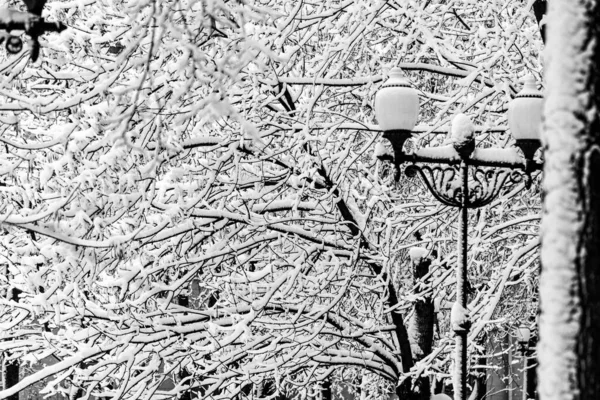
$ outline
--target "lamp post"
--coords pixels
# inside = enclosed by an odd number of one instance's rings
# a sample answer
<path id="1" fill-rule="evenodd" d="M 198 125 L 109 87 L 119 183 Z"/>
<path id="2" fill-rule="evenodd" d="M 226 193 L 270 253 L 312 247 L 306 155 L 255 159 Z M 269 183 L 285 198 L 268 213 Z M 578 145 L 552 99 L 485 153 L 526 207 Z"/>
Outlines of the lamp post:
<path id="1" fill-rule="evenodd" d="M 527 358 L 526 354 L 529 348 L 529 343 L 531 332 L 529 328 L 525 326 L 519 326 L 515 332 L 517 341 L 519 345 L 519 350 L 521 353 L 523 361 L 523 367 L 522 390 L 522 399 L 527 400 Z"/>
<path id="2" fill-rule="evenodd" d="M 505 184 L 525 181 L 526 186 L 530 186 L 532 173 L 541 169 L 542 165 L 533 159 L 535 153 L 540 146 L 539 133 L 543 96 L 536 90 L 534 77 L 526 78 L 524 88 L 510 104 L 508 116 L 509 127 L 515 137 L 517 146 L 522 150 L 521 156 L 516 148 L 476 148 L 473 135 L 475 130 L 467 116 L 460 114 L 453 119 L 453 145 L 423 148 L 410 153 L 403 150 L 403 145 L 411 136 L 418 117 L 419 107 L 417 91 L 411 87 L 401 68 L 393 68 L 389 77 L 375 97 L 375 111 L 377 120 L 385 138 L 392 144 L 394 156 L 385 155 L 379 158 L 392 160 L 396 168 L 395 180 L 399 181 L 401 165 L 406 165 L 405 172 L 408 177 L 419 175 L 433 196 L 442 203 L 459 209 L 457 251 L 458 255 L 455 271 L 457 283 L 457 296 L 451 312 L 452 328 L 456 335 L 454 384 L 455 400 L 465 400 L 467 376 L 467 337 L 470 325 L 467 309 L 467 226 L 469 209 L 485 206 L 495 199 Z"/>

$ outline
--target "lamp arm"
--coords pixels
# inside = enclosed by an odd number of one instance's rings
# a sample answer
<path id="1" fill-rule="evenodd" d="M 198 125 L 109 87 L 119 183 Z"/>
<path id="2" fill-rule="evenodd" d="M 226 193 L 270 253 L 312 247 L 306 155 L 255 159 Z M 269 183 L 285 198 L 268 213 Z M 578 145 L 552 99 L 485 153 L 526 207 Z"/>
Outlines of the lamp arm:
<path id="1" fill-rule="evenodd" d="M 531 171 L 540 170 L 543 165 L 535 162 L 528 161 L 520 155 L 516 148 L 476 148 L 467 160 L 470 166 L 518 169 L 525 170 L 529 168 Z M 453 146 L 428 147 L 422 148 L 412 153 L 403 153 L 400 158 L 407 162 L 416 163 L 428 163 L 452 165 L 460 165 L 461 157 Z"/>
<path id="2" fill-rule="evenodd" d="M 389 141 L 392 146 L 394 154 L 393 160 L 397 168 L 406 163 L 414 164 L 421 163 L 453 165 L 460 165 L 461 157 L 454 147 L 451 145 L 421 148 L 413 152 L 405 152 L 403 149 L 404 144 L 412 135 L 412 131 L 404 131 L 399 130 L 384 132 L 383 137 Z M 523 157 L 516 148 L 476 148 L 468 159 L 469 165 L 481 167 L 489 167 L 519 169 L 531 172 L 542 170 L 543 164 Z M 390 156 L 382 156 L 381 159 L 391 160 Z"/>
<path id="3" fill-rule="evenodd" d="M 43 19 L 45 18 L 40 18 L 39 26 L 41 31 L 44 33 L 53 32 L 59 33 L 67 29 L 67 26 L 60 22 L 50 22 Z M 0 30 L 5 30 L 9 32 L 15 30 L 21 30 L 27 32 L 31 26 L 28 22 L 16 21 L 2 21 L 0 24 Z"/>

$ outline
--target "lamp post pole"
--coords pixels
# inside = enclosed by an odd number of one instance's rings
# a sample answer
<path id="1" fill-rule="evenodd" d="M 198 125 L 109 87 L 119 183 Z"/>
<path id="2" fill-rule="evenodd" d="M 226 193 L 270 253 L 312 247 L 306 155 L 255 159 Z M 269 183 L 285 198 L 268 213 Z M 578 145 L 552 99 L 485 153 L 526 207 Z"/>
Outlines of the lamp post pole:
<path id="1" fill-rule="evenodd" d="M 452 122 L 453 145 L 423 148 L 411 153 L 404 152 L 403 146 L 415 125 L 418 113 L 418 97 L 399 68 L 393 68 L 389 79 L 378 92 L 375 102 L 375 112 L 384 137 L 391 143 L 395 155 L 384 155 L 379 158 L 394 162 L 396 169 L 395 180 L 399 180 L 402 165 L 406 165 L 405 174 L 409 177 L 419 176 L 436 199 L 446 205 L 458 208 L 457 257 L 455 273 L 457 283 L 456 299 L 451 312 L 451 325 L 456 336 L 455 344 L 454 400 L 465 400 L 467 396 L 467 339 L 471 323 L 468 316 L 466 287 L 467 281 L 468 209 L 482 207 L 493 201 L 507 184 L 516 184 L 524 181 L 526 188 L 531 185 L 531 173 L 541 170 L 542 164 L 532 159 L 540 144 L 538 136 L 541 117 L 542 95 L 535 89 L 535 81 L 528 77 L 524 88 L 509 106 L 509 125 L 523 156 L 514 148 L 502 149 L 490 148 L 484 149 L 476 148 L 473 135 L 475 130 L 467 116 L 459 113 Z"/>
<path id="2" fill-rule="evenodd" d="M 527 380 L 528 376 L 527 369 L 527 360 L 526 353 L 524 350 L 522 354 L 523 362 L 523 368 L 522 389 L 522 398 L 523 400 L 527 400 L 528 399 L 527 388 Z"/>
<path id="3" fill-rule="evenodd" d="M 516 329 L 516 337 L 522 357 L 523 365 L 522 388 L 522 399 L 527 400 L 528 398 L 527 388 L 528 384 L 527 379 L 527 352 L 529 348 L 529 341 L 531 333 L 530 329 L 526 326 L 522 325 Z"/>
<path id="4" fill-rule="evenodd" d="M 468 215 L 467 200 L 469 195 L 468 190 L 468 168 L 466 160 L 461 160 L 460 168 L 461 186 L 462 196 L 460 200 L 458 224 L 458 240 L 456 269 L 455 273 L 457 278 L 456 301 L 460 306 L 461 309 L 467 309 L 467 296 L 466 292 L 467 272 L 467 267 Z M 466 398 L 467 362 L 467 343 L 468 325 L 461 331 L 455 331 L 456 335 L 456 346 L 455 367 L 457 370 L 455 381 L 455 398 L 462 399 Z"/>

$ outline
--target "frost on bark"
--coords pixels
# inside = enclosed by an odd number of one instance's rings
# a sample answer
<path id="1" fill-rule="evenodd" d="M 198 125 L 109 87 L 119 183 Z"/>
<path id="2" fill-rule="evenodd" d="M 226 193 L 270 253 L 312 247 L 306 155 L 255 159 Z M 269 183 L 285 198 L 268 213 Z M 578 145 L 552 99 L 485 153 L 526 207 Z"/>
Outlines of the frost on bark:
<path id="1" fill-rule="evenodd" d="M 544 178 L 545 197 L 541 233 L 542 243 L 541 252 L 542 272 L 540 286 L 541 305 L 538 382 L 538 390 L 543 400 L 600 399 L 600 290 L 600 221 L 598 217 L 600 204 L 600 164 L 598 98 L 599 88 L 597 67 L 600 63 L 598 44 L 599 1 L 552 0 L 549 4 L 548 42 L 546 84 L 545 125 L 543 137 L 546 148 Z"/>
<path id="2" fill-rule="evenodd" d="M 429 272 L 429 268 L 432 260 L 426 257 L 427 250 L 419 248 L 413 248 L 410 255 L 412 266 L 412 280 L 411 285 L 415 294 L 417 299 L 414 303 L 413 311 L 407 325 L 408 337 L 410 342 L 413 362 L 419 361 L 431 353 L 433 340 L 434 312 L 434 305 L 430 294 L 425 294 L 429 291 L 423 280 Z M 404 395 L 404 398 L 414 400 L 428 400 L 430 396 L 430 385 L 428 377 L 422 377 L 413 382 L 409 379 L 399 388 L 398 393 Z"/>
<path id="3" fill-rule="evenodd" d="M 420 294 L 426 291 L 426 287 L 422 287 L 423 283 L 420 280 L 426 276 L 429 271 L 431 260 L 427 258 L 421 258 L 417 260 L 413 260 L 413 283 L 415 293 L 419 295 L 419 299 L 414 302 L 414 311 L 408 324 L 408 332 L 414 360 L 418 361 L 427 355 L 431 353 L 433 337 L 434 313 L 434 306 L 430 295 Z"/>

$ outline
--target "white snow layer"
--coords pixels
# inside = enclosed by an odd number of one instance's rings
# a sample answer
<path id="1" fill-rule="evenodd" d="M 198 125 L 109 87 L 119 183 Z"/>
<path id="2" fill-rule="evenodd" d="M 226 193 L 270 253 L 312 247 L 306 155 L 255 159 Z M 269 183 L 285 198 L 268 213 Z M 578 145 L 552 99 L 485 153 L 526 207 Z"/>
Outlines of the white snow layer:
<path id="1" fill-rule="evenodd" d="M 475 128 L 470 118 L 466 115 L 462 113 L 457 113 L 459 114 L 455 115 L 451 123 L 451 137 L 455 143 L 464 143 L 473 140 Z"/>
<path id="2" fill-rule="evenodd" d="M 425 257 L 426 257 L 429 252 L 427 249 L 420 247 L 412 247 L 409 251 L 409 256 L 413 262 L 415 262 Z"/>

